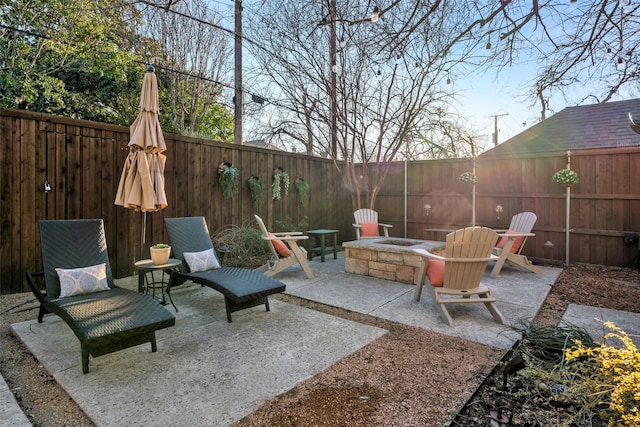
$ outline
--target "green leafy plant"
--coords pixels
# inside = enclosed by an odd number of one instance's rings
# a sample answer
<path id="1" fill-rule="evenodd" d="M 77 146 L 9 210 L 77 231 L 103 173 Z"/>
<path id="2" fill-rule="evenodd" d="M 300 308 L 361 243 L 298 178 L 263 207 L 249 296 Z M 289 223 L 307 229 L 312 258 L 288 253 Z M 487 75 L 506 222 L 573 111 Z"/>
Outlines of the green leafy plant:
<path id="1" fill-rule="evenodd" d="M 477 183 L 477 179 L 476 175 L 471 172 L 463 172 L 458 178 L 459 181 L 464 184 L 473 184 Z"/>
<path id="2" fill-rule="evenodd" d="M 229 199 L 233 197 L 238 195 L 240 190 L 239 185 L 239 170 L 231 164 L 227 162 L 222 162 L 218 167 L 218 180 L 222 190 L 224 198 Z"/>
<path id="3" fill-rule="evenodd" d="M 264 207 L 266 191 L 266 185 L 264 181 L 260 178 L 256 176 L 253 176 L 248 179 L 247 183 L 250 190 L 250 195 L 256 210 L 261 211 Z"/>
<path id="4" fill-rule="evenodd" d="M 309 194 L 310 184 L 302 178 L 297 178 L 294 185 L 299 194 L 300 198 L 300 202 L 303 207 L 307 206 L 309 198 Z"/>
<path id="5" fill-rule="evenodd" d="M 274 224 L 277 232 L 294 232 L 305 231 L 309 225 L 307 216 L 304 216 L 296 225 L 290 217 L 283 219 L 278 219 L 274 220 Z"/>
<path id="6" fill-rule="evenodd" d="M 579 183 L 579 178 L 578 174 L 574 171 L 570 169 L 563 169 L 556 172 L 552 177 L 552 181 L 556 184 L 566 186 L 568 186 Z"/>
<path id="7" fill-rule="evenodd" d="M 272 186 L 273 200 L 280 200 L 283 195 L 287 196 L 289 191 L 290 179 L 288 173 L 280 168 L 276 168 L 274 172 L 274 180 Z"/>
<path id="8" fill-rule="evenodd" d="M 158 249 L 165 249 L 170 247 L 170 245 L 163 243 L 158 243 L 154 245 L 153 244 L 153 248 Z"/>

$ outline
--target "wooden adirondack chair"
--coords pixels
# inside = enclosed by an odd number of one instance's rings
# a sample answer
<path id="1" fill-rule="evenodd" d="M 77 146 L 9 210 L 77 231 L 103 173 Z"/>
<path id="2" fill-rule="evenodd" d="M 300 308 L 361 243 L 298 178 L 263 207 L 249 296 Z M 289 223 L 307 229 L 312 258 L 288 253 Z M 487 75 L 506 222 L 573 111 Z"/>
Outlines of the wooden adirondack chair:
<path id="1" fill-rule="evenodd" d="M 535 236 L 531 231 L 538 217 L 533 212 L 524 212 L 513 216 L 510 224 L 509 229 L 499 234 L 500 239 L 494 249 L 496 255 L 499 257 L 492 271 L 493 276 L 499 274 L 505 262 L 513 266 L 521 267 L 535 273 L 541 273 L 542 269 L 533 265 L 531 261 L 525 256 L 520 254 L 528 237 Z"/>
<path id="2" fill-rule="evenodd" d="M 298 241 L 303 240 L 307 240 L 308 236 L 302 235 L 302 232 L 284 232 L 272 233 L 268 231 L 263 221 L 258 215 L 254 216 L 262 232 L 264 238 L 268 243 L 272 252 L 272 256 L 265 265 L 261 266 L 257 270 L 269 276 L 272 276 L 294 265 L 299 264 L 309 279 L 313 279 L 314 275 L 307 261 L 306 250 L 298 245 Z"/>
<path id="3" fill-rule="evenodd" d="M 380 229 L 381 227 L 385 238 L 390 236 L 388 234 L 388 229 L 392 227 L 392 225 L 378 222 L 378 212 L 370 209 L 359 209 L 354 212 L 355 223 L 352 225 L 355 227 L 358 240 L 362 238 L 373 238 L 380 237 Z"/>
<path id="4" fill-rule="evenodd" d="M 421 297 L 422 288 L 426 279 L 430 282 L 428 286 L 440 315 L 452 327 L 453 321 L 446 307 L 447 304 L 475 303 L 484 303 L 498 324 L 506 324 L 505 319 L 495 305 L 496 300 L 491 294 L 491 290 L 480 283 L 489 261 L 496 258 L 491 253 L 498 235 L 495 231 L 484 227 L 470 227 L 447 234 L 446 239 L 445 256 L 439 256 L 422 249 L 413 250 L 424 257 L 416 285 L 415 297 L 418 302 Z"/>

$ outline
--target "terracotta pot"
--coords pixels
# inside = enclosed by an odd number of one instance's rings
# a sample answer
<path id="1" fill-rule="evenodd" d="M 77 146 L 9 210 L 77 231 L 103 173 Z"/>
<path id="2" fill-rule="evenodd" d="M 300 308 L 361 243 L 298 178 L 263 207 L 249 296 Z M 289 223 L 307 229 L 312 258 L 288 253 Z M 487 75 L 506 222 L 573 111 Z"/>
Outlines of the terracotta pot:
<path id="1" fill-rule="evenodd" d="M 171 247 L 165 248 L 157 248 L 151 247 L 150 250 L 151 259 L 154 264 L 163 264 L 167 263 L 170 256 Z"/>

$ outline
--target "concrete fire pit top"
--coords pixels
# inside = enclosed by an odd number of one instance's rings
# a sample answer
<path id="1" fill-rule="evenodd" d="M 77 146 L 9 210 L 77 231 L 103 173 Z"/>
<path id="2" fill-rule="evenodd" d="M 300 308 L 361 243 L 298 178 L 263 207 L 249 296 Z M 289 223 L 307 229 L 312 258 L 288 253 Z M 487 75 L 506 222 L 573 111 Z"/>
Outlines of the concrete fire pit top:
<path id="1" fill-rule="evenodd" d="M 342 247 L 347 248 L 373 250 L 379 250 L 389 252 L 405 253 L 418 248 L 429 250 L 444 246 L 444 242 L 402 238 L 390 237 L 383 237 L 379 238 L 369 238 L 346 242 L 343 242 Z"/>

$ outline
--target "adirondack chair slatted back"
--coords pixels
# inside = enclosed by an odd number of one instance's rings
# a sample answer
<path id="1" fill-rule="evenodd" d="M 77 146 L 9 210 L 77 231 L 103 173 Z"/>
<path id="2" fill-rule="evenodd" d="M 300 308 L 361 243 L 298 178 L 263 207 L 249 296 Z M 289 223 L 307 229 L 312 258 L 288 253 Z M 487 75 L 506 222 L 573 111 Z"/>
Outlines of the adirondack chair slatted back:
<path id="1" fill-rule="evenodd" d="M 262 219 L 262 218 L 257 215 L 254 215 L 255 218 L 264 237 L 269 237 L 269 233 Z M 279 257 L 279 255 L 272 241 L 270 240 L 266 240 L 270 248 L 272 254 L 272 258 L 277 260 Z"/>
<path id="2" fill-rule="evenodd" d="M 491 257 L 491 253 L 497 238 L 497 233 L 489 228 L 479 227 L 468 227 L 449 234 L 446 238 L 445 258 L 456 260 L 445 261 L 444 278 L 444 288 L 457 289 L 473 289 L 478 287 Z"/>
<path id="3" fill-rule="evenodd" d="M 537 220 L 537 216 L 532 212 L 522 212 L 513 216 L 509 228 L 509 230 L 516 232 L 525 233 L 531 233 L 532 230 Z M 523 240 L 518 249 L 515 253 L 519 254 L 526 243 L 527 237 L 524 237 Z"/>
<path id="4" fill-rule="evenodd" d="M 359 209 L 354 212 L 354 218 L 357 223 L 378 223 L 378 212 L 374 210 L 370 209 Z"/>

